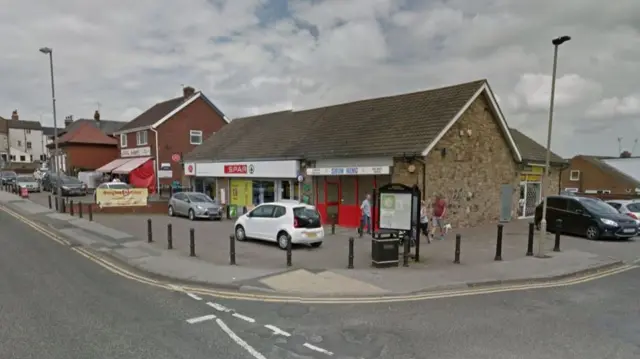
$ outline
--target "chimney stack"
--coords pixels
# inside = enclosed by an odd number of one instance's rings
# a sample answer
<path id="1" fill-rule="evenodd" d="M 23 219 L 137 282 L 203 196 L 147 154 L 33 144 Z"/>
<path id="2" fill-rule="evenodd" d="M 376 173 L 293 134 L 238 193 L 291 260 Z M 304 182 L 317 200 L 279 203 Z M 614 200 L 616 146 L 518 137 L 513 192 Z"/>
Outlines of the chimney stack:
<path id="1" fill-rule="evenodd" d="M 70 115 L 66 116 L 64 121 L 65 127 L 65 128 L 71 125 L 73 121 L 73 115 Z"/>
<path id="2" fill-rule="evenodd" d="M 18 111 L 17 110 L 13 110 L 11 117 L 11 120 L 15 120 L 18 121 L 19 119 Z"/>
<path id="3" fill-rule="evenodd" d="M 100 121 L 100 114 L 98 110 L 96 110 L 94 114 L 94 120 L 96 121 Z"/>
<path id="4" fill-rule="evenodd" d="M 183 94 L 184 100 L 188 99 L 190 97 L 195 93 L 195 89 L 193 87 L 189 86 L 185 86 L 183 89 Z"/>

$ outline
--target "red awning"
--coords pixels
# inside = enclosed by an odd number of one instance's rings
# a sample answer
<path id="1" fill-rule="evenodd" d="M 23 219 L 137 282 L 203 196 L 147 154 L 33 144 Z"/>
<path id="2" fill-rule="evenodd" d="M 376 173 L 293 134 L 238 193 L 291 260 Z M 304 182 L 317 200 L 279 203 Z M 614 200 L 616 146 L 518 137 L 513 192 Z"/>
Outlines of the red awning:
<path id="1" fill-rule="evenodd" d="M 131 158 L 121 158 L 112 161 L 105 165 L 104 165 L 96 170 L 98 172 L 109 173 L 113 171 L 115 169 L 119 167 L 132 160 Z"/>
<path id="2" fill-rule="evenodd" d="M 118 174 L 127 174 L 139 167 L 151 159 L 153 157 L 139 157 L 141 158 L 137 158 L 129 159 L 129 161 L 116 168 L 112 170 L 113 173 Z"/>

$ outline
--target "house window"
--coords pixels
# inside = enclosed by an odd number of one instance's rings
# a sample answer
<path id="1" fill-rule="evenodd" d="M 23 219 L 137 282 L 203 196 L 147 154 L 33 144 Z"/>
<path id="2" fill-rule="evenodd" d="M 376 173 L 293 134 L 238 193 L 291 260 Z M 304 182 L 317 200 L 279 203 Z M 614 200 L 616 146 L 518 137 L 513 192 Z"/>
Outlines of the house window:
<path id="1" fill-rule="evenodd" d="M 26 157 L 23 155 L 21 155 L 20 158 L 20 162 L 24 162 L 26 161 Z"/>
<path id="2" fill-rule="evenodd" d="M 30 162 L 33 162 L 33 155 L 30 155 Z"/>
<path id="3" fill-rule="evenodd" d="M 143 145 L 147 145 L 147 131 L 138 131 L 136 134 L 137 144 L 138 146 Z"/>
<path id="4" fill-rule="evenodd" d="M 22 141 L 20 140 L 17 141 L 17 146 L 21 147 L 22 145 Z"/>
<path id="5" fill-rule="evenodd" d="M 580 171 L 578 170 L 571 170 L 570 173 L 570 181 L 579 181 L 580 179 Z"/>
<path id="6" fill-rule="evenodd" d="M 32 149 L 32 143 L 28 141 L 26 143 L 26 148 L 28 149 Z"/>
<path id="7" fill-rule="evenodd" d="M 10 155 L 10 159 L 11 161 L 15 161 L 16 160 L 16 156 L 14 155 Z"/>
<path id="8" fill-rule="evenodd" d="M 120 147 L 125 148 L 123 147 L 127 147 L 127 134 L 121 134 L 120 137 Z"/>
<path id="9" fill-rule="evenodd" d="M 198 145 L 202 144 L 203 140 L 203 135 L 202 131 L 198 130 L 191 130 L 190 133 L 190 144 L 194 145 Z"/>
<path id="10" fill-rule="evenodd" d="M 26 134 L 30 134 L 31 132 L 31 130 L 29 129 L 27 129 L 25 130 Z"/>

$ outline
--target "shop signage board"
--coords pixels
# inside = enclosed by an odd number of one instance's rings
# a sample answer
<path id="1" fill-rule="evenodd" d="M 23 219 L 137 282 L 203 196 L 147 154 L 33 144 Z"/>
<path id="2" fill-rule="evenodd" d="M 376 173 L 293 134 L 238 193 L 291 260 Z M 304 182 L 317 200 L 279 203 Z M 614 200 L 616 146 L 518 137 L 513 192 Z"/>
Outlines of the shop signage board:
<path id="1" fill-rule="evenodd" d="M 299 171 L 299 161 L 257 161 L 255 162 L 242 162 L 212 163 L 198 162 L 196 167 L 194 175 L 198 177 L 218 177 L 273 178 L 288 178 L 293 179 L 297 178 Z"/>
<path id="2" fill-rule="evenodd" d="M 195 176 L 196 174 L 196 164 L 194 163 L 185 163 L 184 166 L 184 171 L 185 175 L 190 176 Z"/>
<path id="3" fill-rule="evenodd" d="M 147 147 L 129 148 L 127 148 L 121 149 L 120 157 L 124 158 L 131 157 L 136 157 L 151 156 L 151 149 L 148 145 Z"/>
<path id="4" fill-rule="evenodd" d="M 130 189 L 121 190 L 109 189 L 96 189 L 96 203 L 101 207 L 120 207 L 143 206 L 147 206 L 148 190 L 145 188 L 134 188 Z"/>
<path id="5" fill-rule="evenodd" d="M 328 176 L 351 175 L 386 175 L 390 174 L 390 166 L 374 166 L 372 167 L 337 167 L 315 168 L 307 168 L 306 174 L 310 176 Z"/>

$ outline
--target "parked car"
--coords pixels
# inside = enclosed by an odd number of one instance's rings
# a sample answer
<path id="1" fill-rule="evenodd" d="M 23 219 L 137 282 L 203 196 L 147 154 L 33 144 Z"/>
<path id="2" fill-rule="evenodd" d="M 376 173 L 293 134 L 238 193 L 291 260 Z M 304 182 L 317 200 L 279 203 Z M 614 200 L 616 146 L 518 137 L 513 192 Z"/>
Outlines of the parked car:
<path id="1" fill-rule="evenodd" d="M 19 175 L 16 179 L 16 183 L 19 189 L 24 188 L 26 188 L 28 192 L 41 192 L 41 189 L 40 184 L 36 178 L 32 175 Z"/>
<path id="2" fill-rule="evenodd" d="M 548 231 L 554 231 L 556 220 L 561 218 L 562 222 L 561 232 L 576 235 L 585 236 L 589 239 L 593 240 L 607 238 L 611 239 L 628 238 L 635 236 L 638 232 L 638 227 L 635 220 L 627 216 L 620 213 L 614 208 L 601 200 L 594 198 L 575 196 L 549 196 L 547 199 L 547 210 L 546 217 Z M 542 205 L 540 204 L 536 209 L 534 221 L 538 229 L 542 218 Z"/>
<path id="3" fill-rule="evenodd" d="M 17 176 L 16 172 L 12 171 L 4 171 L 0 172 L 0 180 L 2 185 L 10 185 L 15 184 L 15 181 Z"/>
<path id="4" fill-rule="evenodd" d="M 238 241 L 243 241 L 247 239 L 255 239 L 276 242 L 281 249 L 286 249 L 290 240 L 292 244 L 307 244 L 313 247 L 320 247 L 324 238 L 324 229 L 321 223 L 320 215 L 315 207 L 304 203 L 289 201 L 267 203 L 259 205 L 249 212 L 239 217 L 234 226 L 235 236 Z"/>
<path id="5" fill-rule="evenodd" d="M 606 202 L 617 210 L 622 214 L 633 218 L 636 222 L 640 232 L 640 200 L 610 200 Z"/>
<path id="6" fill-rule="evenodd" d="M 43 179 L 42 184 L 43 188 L 48 191 L 55 192 L 55 189 L 60 185 L 61 195 L 66 196 L 85 196 L 87 193 L 87 185 L 82 182 L 76 178 L 64 175 L 58 176 L 54 174 L 49 174 Z"/>
<path id="7" fill-rule="evenodd" d="M 223 206 L 216 202 L 206 194 L 198 192 L 180 192 L 174 194 L 170 199 L 168 205 L 168 215 L 173 216 L 177 215 L 182 216 L 187 216 L 190 220 L 203 219 L 221 220 L 223 216 Z"/>
<path id="8" fill-rule="evenodd" d="M 112 189 L 116 190 L 118 189 L 123 190 L 132 188 L 133 187 L 128 184 L 123 182 L 106 182 L 102 183 L 96 187 L 93 195 L 93 199 L 94 203 L 98 203 L 97 200 L 97 193 L 96 193 L 98 189 Z"/>

